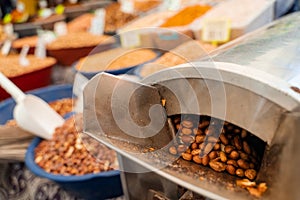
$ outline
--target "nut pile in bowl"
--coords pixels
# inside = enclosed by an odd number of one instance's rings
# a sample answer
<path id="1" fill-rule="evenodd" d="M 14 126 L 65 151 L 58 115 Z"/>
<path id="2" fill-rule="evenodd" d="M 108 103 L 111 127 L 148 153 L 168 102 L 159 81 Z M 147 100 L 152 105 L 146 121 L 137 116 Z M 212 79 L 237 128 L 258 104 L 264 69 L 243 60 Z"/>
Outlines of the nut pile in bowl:
<path id="1" fill-rule="evenodd" d="M 173 119 L 177 133 L 178 133 L 173 145 L 169 147 L 169 153 L 175 155 L 180 155 L 185 160 L 193 162 L 200 165 L 207 166 L 217 172 L 226 172 L 232 175 L 242 178 L 246 178 L 250 180 L 254 180 L 260 167 L 260 165 L 266 144 L 261 140 L 247 131 L 230 123 L 221 121 L 221 120 L 205 116 L 201 116 L 199 121 L 199 116 L 189 115 L 184 115 L 181 121 L 181 116 L 174 116 Z"/>
<path id="2" fill-rule="evenodd" d="M 35 47 L 37 44 L 38 40 L 38 36 L 34 35 L 36 36 L 30 36 L 18 39 L 14 41 L 13 40 L 12 47 L 16 49 L 20 49 L 25 45 L 29 45 L 29 47 Z"/>
<path id="3" fill-rule="evenodd" d="M 56 59 L 49 57 L 47 57 L 43 59 L 38 58 L 33 55 L 27 55 L 26 59 L 27 58 L 30 64 L 28 66 L 24 66 L 20 65 L 19 60 L 19 55 L 17 54 L 10 54 L 12 55 L 4 56 L 0 56 L 0 63 L 1 63 L 0 67 L 0 71 L 6 76 L 10 78 L 16 77 L 21 75 L 26 74 L 52 66 L 56 63 Z"/>
<path id="4" fill-rule="evenodd" d="M 186 42 L 173 49 L 168 52 L 167 52 L 153 62 L 145 65 L 142 69 L 141 67 L 140 75 L 143 77 L 147 76 L 156 72 L 163 69 L 175 66 L 180 64 L 187 63 L 204 56 L 208 56 L 206 55 L 218 47 L 216 47 L 210 44 L 202 42 L 200 41 L 192 40 L 187 42 Z"/>
<path id="5" fill-rule="evenodd" d="M 97 173 L 117 169 L 118 167 L 117 160 L 115 152 L 91 138 L 82 133 L 82 115 L 78 114 L 73 116 L 66 120 L 63 126 L 56 129 L 52 139 L 50 140 L 44 140 L 35 148 L 35 163 L 49 173 L 63 175 L 81 175 L 93 173 Z"/>
<path id="6" fill-rule="evenodd" d="M 115 40 L 111 37 L 106 35 L 95 35 L 88 32 L 78 32 L 74 33 L 69 33 L 66 35 L 60 36 L 56 38 L 56 40 L 48 44 L 47 47 L 48 50 L 53 50 L 68 49 L 86 47 L 96 46 L 100 44 L 107 43 L 113 43 L 114 41 Z"/>
<path id="7" fill-rule="evenodd" d="M 132 49 L 134 50 L 123 48 L 116 48 L 104 52 L 85 57 L 79 60 L 78 64 L 74 67 L 78 70 L 84 72 L 94 72 L 108 70 L 116 70 L 129 67 L 135 66 L 146 62 L 152 60 L 157 57 L 157 54 L 153 51 L 149 49 Z"/>

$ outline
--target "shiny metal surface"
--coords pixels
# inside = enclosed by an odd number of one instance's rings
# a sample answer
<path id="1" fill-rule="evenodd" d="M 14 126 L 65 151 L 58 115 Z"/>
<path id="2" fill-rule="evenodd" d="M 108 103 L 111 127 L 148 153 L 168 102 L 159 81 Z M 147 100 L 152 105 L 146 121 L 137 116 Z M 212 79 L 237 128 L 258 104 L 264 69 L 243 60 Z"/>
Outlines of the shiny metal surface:
<path id="1" fill-rule="evenodd" d="M 296 12 L 272 23 L 252 33 L 246 35 L 223 46 L 218 50 L 211 54 L 210 53 L 210 58 L 205 58 L 200 60 L 207 60 L 211 61 L 211 59 L 216 62 L 225 62 L 237 64 L 262 71 L 279 78 L 296 86 L 300 87 L 300 12 Z"/>
<path id="2" fill-rule="evenodd" d="M 300 183 L 298 168 L 300 161 L 298 157 L 300 150 L 299 146 L 300 114 L 300 95 L 290 88 L 296 83 L 300 72 L 299 60 L 300 16 L 296 13 L 254 33 L 226 45 L 220 50 L 212 54 L 212 59 L 216 62 L 196 62 L 161 71 L 145 78 L 141 83 L 152 87 L 159 94 L 157 98 L 166 100 L 165 109 L 167 116 L 183 113 L 207 115 L 223 119 L 248 130 L 268 143 L 263 159 L 263 163 L 255 181 L 268 183 L 268 191 L 264 194 L 263 199 L 298 199 L 300 194 L 297 187 Z M 103 108 L 99 83 L 93 79 L 86 87 L 84 92 L 85 104 L 84 110 L 85 122 L 85 132 L 119 153 L 123 175 L 124 188 L 128 190 L 126 194 L 128 199 L 136 199 L 137 195 L 144 200 L 149 189 L 155 189 L 155 182 L 159 183 L 157 190 L 161 192 L 174 191 L 174 183 L 200 194 L 213 199 L 254 199 L 247 191 L 234 185 L 236 178 L 224 173 L 217 173 L 208 168 L 170 156 L 167 151 L 168 143 L 173 139 L 167 125 L 161 129 L 156 136 L 145 138 L 140 141 L 136 138 L 127 140 L 128 135 L 123 131 L 99 130 L 99 122 L 112 116 L 99 115 Z M 166 181 L 165 186 L 170 186 L 171 190 L 167 190 L 163 185 L 162 181 Z M 166 192 L 172 200 L 174 194 Z M 102 124 L 102 127 L 110 127 L 110 124 Z M 202 61 L 211 61 L 211 58 L 207 58 Z M 143 112 L 149 112 L 148 107 Z M 159 102 L 155 100 L 152 105 Z"/>

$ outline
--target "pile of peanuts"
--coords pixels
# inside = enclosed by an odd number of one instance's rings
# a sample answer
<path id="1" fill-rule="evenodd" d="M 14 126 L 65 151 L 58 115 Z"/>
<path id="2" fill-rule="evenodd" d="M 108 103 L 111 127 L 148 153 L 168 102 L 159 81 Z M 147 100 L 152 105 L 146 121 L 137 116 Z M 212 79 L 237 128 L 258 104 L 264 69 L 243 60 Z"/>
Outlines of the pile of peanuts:
<path id="1" fill-rule="evenodd" d="M 248 142 L 250 138 L 255 136 L 245 130 L 226 122 L 216 119 L 211 119 L 208 117 L 202 116 L 195 119 L 195 116 L 191 115 L 184 115 L 181 121 L 181 116 L 175 116 L 173 119 L 177 133 L 173 145 L 169 147 L 169 153 L 176 155 L 180 155 L 184 160 L 191 161 L 204 166 L 208 166 L 218 172 L 227 171 L 230 175 L 235 175 L 242 178 L 245 177 L 251 180 L 255 179 L 260 166 L 260 158 L 253 146 Z"/>
<path id="2" fill-rule="evenodd" d="M 82 115 L 75 115 L 70 118 L 64 123 L 62 127 L 57 128 L 51 140 L 43 140 L 35 149 L 35 162 L 48 173 L 64 175 L 82 175 L 92 173 L 97 173 L 112 170 L 117 168 L 117 164 L 116 153 L 112 150 L 96 141 L 91 141 L 91 139 L 87 142 L 83 142 L 81 137 L 82 131 Z M 96 157 L 87 150 L 89 146 L 93 147 L 100 155 Z"/>
<path id="3" fill-rule="evenodd" d="M 73 99 L 71 98 L 62 98 L 64 99 L 57 100 L 49 103 L 49 106 L 53 109 L 59 114 L 62 116 L 63 116 L 68 113 L 72 111 L 73 101 Z"/>

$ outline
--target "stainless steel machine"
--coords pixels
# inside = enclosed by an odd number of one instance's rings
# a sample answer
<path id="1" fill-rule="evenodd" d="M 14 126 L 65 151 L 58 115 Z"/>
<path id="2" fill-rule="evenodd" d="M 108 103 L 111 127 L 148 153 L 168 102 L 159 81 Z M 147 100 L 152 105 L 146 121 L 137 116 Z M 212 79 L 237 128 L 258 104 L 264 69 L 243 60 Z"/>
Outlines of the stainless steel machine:
<path id="1" fill-rule="evenodd" d="M 185 114 L 206 115 L 230 122 L 250 132 L 266 142 L 266 146 L 259 172 L 255 181 L 264 182 L 268 185 L 268 191 L 260 198 L 265 199 L 300 199 L 298 167 L 300 160 L 298 154 L 300 150 L 300 112 L 300 94 L 297 88 L 300 87 L 300 13 L 295 13 L 228 44 L 208 57 L 200 60 L 158 72 L 146 78 L 139 83 L 119 78 L 103 73 L 93 78 L 84 89 L 84 131 L 90 135 L 118 152 L 122 181 L 126 199 L 195 199 L 203 197 L 213 199 L 255 199 L 245 190 L 236 186 L 236 177 L 222 173 L 218 173 L 206 167 L 200 167 L 194 163 L 182 161 L 169 155 L 166 149 L 176 135 L 168 117 L 178 114 Z"/>

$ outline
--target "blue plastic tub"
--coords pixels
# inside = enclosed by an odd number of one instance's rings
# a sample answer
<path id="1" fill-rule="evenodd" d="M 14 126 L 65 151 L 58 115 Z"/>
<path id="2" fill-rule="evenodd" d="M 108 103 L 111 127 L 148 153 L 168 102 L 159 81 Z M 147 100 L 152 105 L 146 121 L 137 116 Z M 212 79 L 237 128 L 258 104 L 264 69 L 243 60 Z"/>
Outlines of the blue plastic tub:
<path id="1" fill-rule="evenodd" d="M 49 102 L 64 98 L 68 98 L 72 97 L 72 85 L 56 85 L 54 86 L 50 86 L 39 89 L 34 90 L 27 92 L 35 95 L 41 98 L 47 102 Z M 11 98 L 0 102 L 0 124 L 4 124 L 9 120 L 13 118 L 13 110 L 15 106 L 15 101 Z"/>
<path id="2" fill-rule="evenodd" d="M 48 173 L 38 166 L 34 161 L 34 148 L 43 140 L 37 136 L 32 142 L 29 147 L 26 153 L 25 159 L 25 163 L 29 170 L 38 176 L 40 176 L 56 182 L 62 186 L 66 190 L 71 192 L 79 197 L 86 199 L 103 199 L 117 197 L 123 195 L 120 177 L 120 172 L 117 170 L 105 172 L 94 174 L 90 174 L 79 176 L 71 176 L 55 175 Z M 55 85 L 27 92 L 35 95 L 40 97 L 48 102 L 53 101 L 64 98 L 68 98 L 72 97 L 72 85 Z M 5 124 L 7 120 L 13 119 L 13 110 L 15 103 L 12 99 L 8 99 L 0 103 L 0 124 Z"/>
<path id="3" fill-rule="evenodd" d="M 35 174 L 42 177 L 49 179 L 56 182 L 62 186 L 62 187 L 68 191 L 70 191 L 74 194 L 85 199 L 92 199 L 90 200 L 99 199 L 97 200 L 111 198 L 123 195 L 121 182 L 120 177 L 120 171 L 116 170 L 94 174 L 88 174 L 80 176 L 71 176 L 55 175 L 48 173 L 38 166 L 34 161 L 34 150 L 38 144 L 43 140 L 39 138 L 35 138 L 30 145 L 26 153 L 25 159 L 25 163 L 28 168 Z"/>

